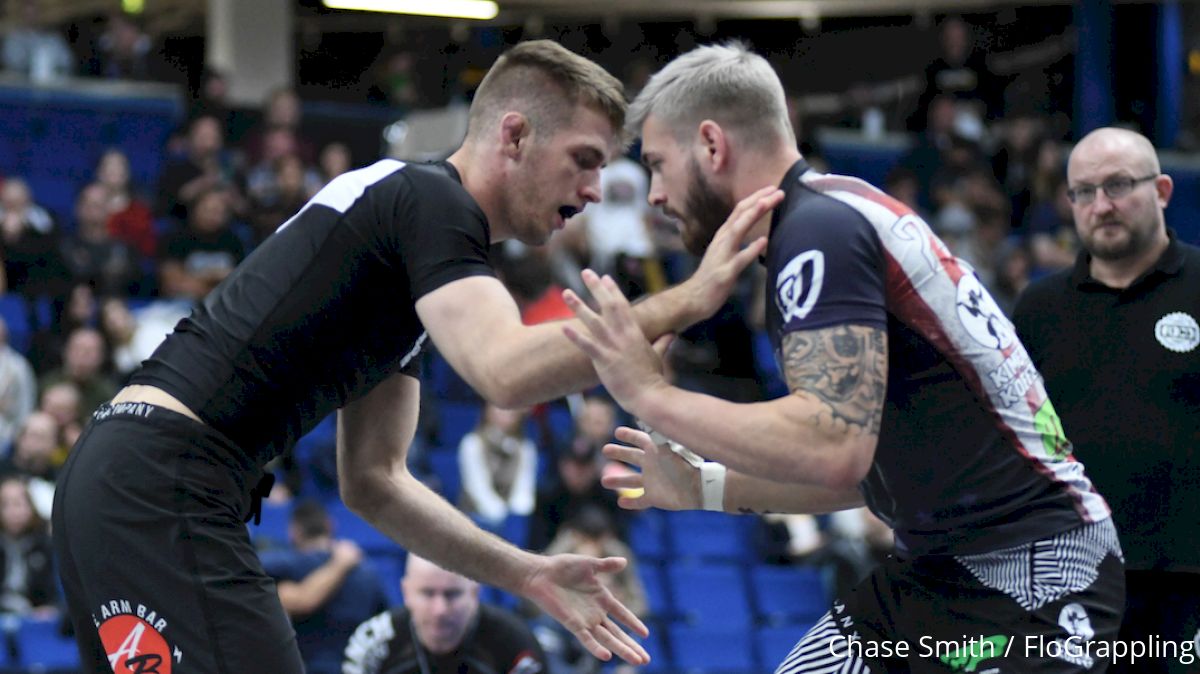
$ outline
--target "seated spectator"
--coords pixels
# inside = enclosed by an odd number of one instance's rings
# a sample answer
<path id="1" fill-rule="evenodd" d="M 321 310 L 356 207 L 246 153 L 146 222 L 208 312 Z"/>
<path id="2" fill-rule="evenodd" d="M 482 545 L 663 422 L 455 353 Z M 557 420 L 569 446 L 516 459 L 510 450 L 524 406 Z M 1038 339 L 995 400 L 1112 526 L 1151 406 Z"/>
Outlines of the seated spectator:
<path id="1" fill-rule="evenodd" d="M 35 510 L 40 518 L 48 522 L 51 514 L 55 481 L 57 472 L 53 460 L 59 441 L 59 427 L 54 418 L 45 412 L 35 411 L 29 415 L 18 433 L 11 452 L 0 463 L 0 476 L 16 475 L 25 479 Z"/>
<path id="2" fill-rule="evenodd" d="M 599 449 L 611 439 L 611 435 L 603 441 L 598 441 L 579 431 L 580 422 L 577 422 L 576 438 L 559 454 L 556 464 L 557 468 L 557 478 L 548 486 L 539 490 L 534 514 L 530 523 L 529 548 L 541 551 L 555 538 L 561 525 L 576 516 L 580 510 L 589 505 L 598 505 L 607 511 L 615 523 L 621 539 L 625 538 L 626 514 L 619 508 L 615 493 L 602 487 L 600 481 L 604 461 Z"/>
<path id="3" fill-rule="evenodd" d="M 0 585 L 0 612 L 7 614 L 52 616 L 58 613 L 58 582 L 53 565 L 52 549 L 47 523 L 34 509 L 29 489 L 22 477 L 11 476 L 0 479 L 0 567 L 3 571 L 3 579 Z"/>
<path id="4" fill-rule="evenodd" d="M 199 300 L 229 275 L 245 255 L 245 246 L 232 227 L 229 192 L 221 189 L 210 189 L 199 194 L 190 209 L 186 227 L 178 229 L 165 238 L 160 249 L 160 293 L 164 298 Z"/>
<path id="5" fill-rule="evenodd" d="M 142 29 L 133 16 L 120 12 L 114 12 L 109 15 L 105 29 L 97 41 L 93 64 L 90 69 L 94 75 L 111 79 L 126 79 L 141 80 L 154 79 L 153 64 L 151 60 L 153 45 L 150 37 Z"/>
<path id="6" fill-rule="evenodd" d="M 63 382 L 70 382 L 78 388 L 80 393 L 80 415 L 88 418 L 95 409 L 112 398 L 117 392 L 116 386 L 105 370 L 107 362 L 107 346 L 101 333 L 93 327 L 80 327 L 70 332 L 63 354 L 63 366 L 42 376 L 39 386 L 43 392 L 54 385 Z"/>
<path id="7" fill-rule="evenodd" d="M 328 144 L 321 150 L 318 163 L 318 168 L 322 186 L 338 176 L 351 170 L 354 166 L 350 150 L 344 143 L 334 142 Z"/>
<path id="8" fill-rule="evenodd" d="M 31 366 L 27 359 L 8 343 L 8 326 L 0 317 L 0 448 L 8 447 L 28 415 L 33 411 L 37 393 L 37 383 Z"/>
<path id="9" fill-rule="evenodd" d="M 64 239 L 61 249 L 62 255 L 73 282 L 87 284 L 103 295 L 129 295 L 138 292 L 141 275 L 140 261 L 136 253 L 124 242 L 111 238 L 108 230 L 110 201 L 107 189 L 99 183 L 93 183 L 83 188 L 77 196 L 75 211 L 76 225 L 74 233 Z"/>
<path id="10" fill-rule="evenodd" d="M 1036 202 L 1029 208 L 1029 218 L 1025 230 L 1034 265 L 1034 277 L 1069 268 L 1074 264 L 1080 247 L 1070 203 L 1067 193 L 1068 186 L 1065 177 L 1055 184 L 1050 200 Z"/>
<path id="11" fill-rule="evenodd" d="M 265 571 L 276 580 L 280 601 L 294 625 L 301 654 L 310 674 L 340 674 L 342 653 L 350 636 L 361 622 L 385 608 L 387 603 L 382 582 L 371 567 L 364 563 L 362 550 L 352 540 L 334 540 L 332 523 L 324 508 L 314 500 L 297 504 L 293 510 L 288 529 L 292 549 L 264 553 L 262 560 Z"/>
<path id="12" fill-rule="evenodd" d="M 504 609 L 480 603 L 478 583 L 443 569 L 410 552 L 401 586 L 404 605 L 376 615 L 357 627 L 345 648 L 342 672 L 360 674 L 463 674 L 468 673 L 541 674 L 547 671 L 547 662 L 541 647 L 526 624 L 516 615 Z"/>
<path id="13" fill-rule="evenodd" d="M 183 155 L 169 160 L 164 166 L 160 175 L 157 208 L 159 216 L 170 216 L 180 223 L 188 220 L 188 208 L 196 203 L 202 194 L 215 190 L 232 189 L 234 176 L 233 166 L 225 150 L 225 132 L 221 121 L 209 114 L 203 114 L 190 122 Z"/>
<path id="14" fill-rule="evenodd" d="M 538 455 L 536 446 L 524 433 L 525 410 L 506 410 L 485 402 L 480 423 L 461 440 L 458 450 L 458 461 L 462 478 L 462 491 L 459 507 L 484 528 L 494 532 L 500 531 L 508 515 L 526 516 L 532 513 L 535 501 L 535 487 Z"/>
<path id="15" fill-rule="evenodd" d="M 7 178 L 0 189 L 0 256 L 3 260 L 3 276 L 0 291 L 21 293 L 29 297 L 44 295 L 56 295 L 65 292 L 67 274 L 58 251 L 57 230 L 54 220 L 46 209 L 35 203 L 28 184 L 20 178 Z"/>
<path id="16" fill-rule="evenodd" d="M 64 464 L 68 454 L 81 433 L 86 421 L 81 411 L 81 394 L 79 389 L 72 381 L 61 381 L 47 387 L 41 394 L 38 409 L 52 416 L 58 425 L 58 445 L 54 453 L 52 461 L 56 471 Z"/>
<path id="17" fill-rule="evenodd" d="M 268 166 L 259 167 L 249 176 L 252 181 L 249 191 L 251 209 L 249 217 L 256 242 L 261 242 L 289 218 L 297 213 L 320 187 L 320 179 L 315 172 L 306 168 L 295 154 L 285 153 L 273 159 Z"/>
<path id="18" fill-rule="evenodd" d="M 295 91 L 289 88 L 281 88 L 272 92 L 267 98 L 264 104 L 262 122 L 248 134 L 241 144 L 247 165 L 258 165 L 263 161 L 267 153 L 267 139 L 272 131 L 283 130 L 289 131 L 295 142 L 294 151 L 307 166 L 316 160 L 315 148 L 312 142 L 301 134 L 301 101 Z"/>
<path id="19" fill-rule="evenodd" d="M 107 228 L 110 235 L 132 247 L 143 259 L 150 260 L 154 259 L 157 247 L 157 235 L 153 220 L 153 214 L 149 204 L 136 193 L 131 181 L 131 172 L 128 157 L 120 149 L 109 148 L 101 157 L 96 170 L 96 181 L 108 189 L 108 217 Z"/>
<path id="20" fill-rule="evenodd" d="M 100 310 L 100 327 L 110 347 L 112 363 L 116 380 L 122 384 L 144 359 L 148 359 L 180 320 L 188 315 L 190 309 L 187 303 L 166 301 L 154 302 L 140 309 L 136 314 L 130 310 L 128 304 L 122 298 L 108 298 L 103 301 Z"/>
<path id="21" fill-rule="evenodd" d="M 28 356 L 32 366 L 39 376 L 61 367 L 68 337 L 77 328 L 90 326 L 95 323 L 98 313 L 98 306 L 94 291 L 90 285 L 84 283 L 71 286 L 64 297 L 55 298 L 52 303 L 50 324 L 41 326 L 34 336 Z"/>

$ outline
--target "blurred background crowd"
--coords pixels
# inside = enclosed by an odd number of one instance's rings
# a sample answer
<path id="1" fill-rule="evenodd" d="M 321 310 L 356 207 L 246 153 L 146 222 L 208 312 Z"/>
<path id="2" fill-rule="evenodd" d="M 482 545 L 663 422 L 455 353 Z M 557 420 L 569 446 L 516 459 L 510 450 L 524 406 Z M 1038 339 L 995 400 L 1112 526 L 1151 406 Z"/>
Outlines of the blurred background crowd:
<path id="1" fill-rule="evenodd" d="M 0 669 L 71 668 L 76 657 L 62 630 L 47 524 L 56 474 L 93 410 L 110 397 L 183 315 L 317 191 L 337 175 L 388 155 L 411 160 L 440 159 L 461 137 L 464 106 L 494 57 L 521 38 L 549 37 L 598 61 L 623 78 L 631 98 L 655 69 L 697 43 L 742 38 L 770 59 L 787 85 L 797 138 L 815 168 L 862 176 L 913 208 L 972 266 L 1006 311 L 1032 278 L 1073 265 L 1078 248 L 1066 194 L 1065 151 L 1081 130 L 1097 122 L 1127 124 L 1154 139 L 1178 188 L 1167 221 L 1185 241 L 1199 242 L 1200 96 L 1200 10 L 1186 3 L 971 3 L 971 14 L 948 14 L 954 3 L 926 3 L 917 12 L 846 11 L 838 15 L 759 19 L 728 12 L 705 16 L 599 15 L 543 8 L 487 23 L 375 16 L 329 10 L 307 0 L 289 3 L 289 32 L 294 66 L 287 83 L 259 91 L 255 101 L 230 94 L 248 63 L 222 68 L 210 62 L 213 23 L 203 3 L 7 0 L 0 24 L 0 581 Z M 890 532 L 863 510 L 824 516 L 727 517 L 710 513 L 625 513 L 598 481 L 607 468 L 598 450 L 627 419 L 599 389 L 524 411 L 490 408 L 432 351 L 425 354 L 423 421 L 410 457 L 411 470 L 486 527 L 529 549 L 627 555 L 634 563 L 612 586 L 652 627 L 657 671 L 752 671 L 771 666 L 822 612 L 833 591 L 860 578 L 890 548 Z M 305 554 L 368 574 L 367 582 L 338 585 L 316 607 L 294 616 L 307 654 L 342 647 L 354 627 L 379 609 L 363 587 L 397 605 L 404 552 L 367 527 L 337 501 L 333 419 L 328 419 L 274 466 L 278 480 L 261 524 L 250 528 L 270 568 L 289 569 Z M 586 295 L 578 273 L 585 267 L 613 275 L 632 298 L 685 279 L 694 267 L 669 218 L 647 205 L 648 180 L 635 148 L 602 171 L 603 202 L 590 206 L 544 248 L 505 243 L 493 250 L 497 268 L 530 323 L 570 316 L 560 297 L 565 287 Z M 784 393 L 764 331 L 761 269 L 751 269 L 725 309 L 681 335 L 667 356 L 672 378 L 684 386 L 745 402 Z M 600 666 L 554 627 L 502 592 L 485 590 L 484 599 L 523 613 L 561 671 L 594 671 Z"/>

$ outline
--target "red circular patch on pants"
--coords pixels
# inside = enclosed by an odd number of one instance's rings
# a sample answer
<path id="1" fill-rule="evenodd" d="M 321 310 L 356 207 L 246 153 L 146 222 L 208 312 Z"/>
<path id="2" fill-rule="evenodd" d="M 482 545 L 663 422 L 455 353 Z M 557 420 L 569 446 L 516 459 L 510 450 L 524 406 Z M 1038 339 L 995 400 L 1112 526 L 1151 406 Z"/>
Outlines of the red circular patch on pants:
<path id="1" fill-rule="evenodd" d="M 170 649 L 163 636 L 148 623 L 134 615 L 125 614 L 115 616 L 105 621 L 99 628 L 99 634 L 107 656 L 115 674 L 170 674 L 172 662 Z"/>

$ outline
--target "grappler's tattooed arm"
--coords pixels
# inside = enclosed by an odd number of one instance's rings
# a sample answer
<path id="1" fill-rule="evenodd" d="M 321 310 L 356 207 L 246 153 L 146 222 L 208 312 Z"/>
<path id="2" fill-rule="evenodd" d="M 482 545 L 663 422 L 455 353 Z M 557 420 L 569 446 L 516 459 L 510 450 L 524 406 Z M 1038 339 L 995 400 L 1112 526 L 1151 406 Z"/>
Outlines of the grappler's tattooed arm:
<path id="1" fill-rule="evenodd" d="M 885 331 L 865 326 L 842 325 L 818 330 L 790 332 L 783 337 L 784 372 L 790 391 L 795 395 L 807 398 L 819 404 L 813 410 L 812 422 L 816 427 L 827 426 L 853 433 L 878 437 L 886 388 L 887 366 L 887 344 Z"/>

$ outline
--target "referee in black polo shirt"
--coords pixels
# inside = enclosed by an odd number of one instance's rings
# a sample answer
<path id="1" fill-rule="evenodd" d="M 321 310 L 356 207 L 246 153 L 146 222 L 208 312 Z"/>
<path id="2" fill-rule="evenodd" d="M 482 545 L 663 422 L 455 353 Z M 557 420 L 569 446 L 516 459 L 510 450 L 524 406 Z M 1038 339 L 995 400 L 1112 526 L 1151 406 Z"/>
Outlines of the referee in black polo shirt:
<path id="1" fill-rule="evenodd" d="M 1076 228 L 1084 249 L 1074 267 L 1031 284 L 1019 300 L 1013 316 L 1018 332 L 1042 375 L 1066 432 L 1096 486 L 1110 503 L 1126 557 L 1128 604 L 1120 639 L 1154 647 L 1162 657 L 1118 662 L 1109 672 L 1195 672 L 1172 652 L 1195 654 L 1200 636 L 1200 546 L 1196 542 L 1200 515 L 1200 248 L 1182 243 L 1167 229 L 1163 212 L 1173 193 L 1173 180 L 1161 170 L 1154 146 L 1142 135 L 1122 129 L 1102 128 L 1085 136 L 1068 158 L 1068 189 Z"/>

